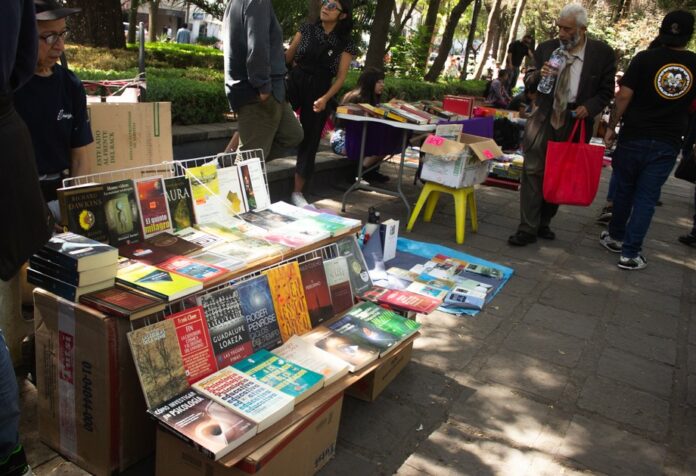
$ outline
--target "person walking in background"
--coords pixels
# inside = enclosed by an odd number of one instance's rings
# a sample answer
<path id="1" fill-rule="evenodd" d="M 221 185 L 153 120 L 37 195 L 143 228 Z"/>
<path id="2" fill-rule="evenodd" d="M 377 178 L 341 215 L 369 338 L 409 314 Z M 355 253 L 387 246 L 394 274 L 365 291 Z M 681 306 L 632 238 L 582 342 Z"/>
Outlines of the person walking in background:
<path id="1" fill-rule="evenodd" d="M 177 31 L 175 39 L 176 43 L 187 44 L 191 44 L 191 32 L 188 28 L 188 24 L 183 24 Z"/>
<path id="2" fill-rule="evenodd" d="M 609 103 L 613 96 L 614 78 L 616 70 L 614 51 L 604 42 L 587 38 L 587 11 L 579 4 L 569 4 L 562 8 L 557 21 L 558 38 L 541 43 L 534 53 L 536 71 L 531 74 L 543 77 L 555 76 L 554 88 L 547 94 L 540 92 L 536 100 L 537 108 L 527 121 L 523 140 L 524 164 L 521 176 L 520 205 L 520 224 L 516 233 L 509 237 L 508 244 L 515 246 L 523 246 L 535 242 L 537 237 L 552 240 L 556 237 L 550 226 L 550 222 L 557 212 L 558 205 L 546 202 L 543 195 L 543 181 L 548 141 L 567 141 L 575 119 L 584 120 L 588 131 L 593 130 L 593 120 Z M 555 70 L 548 62 L 553 53 L 560 48 L 565 59 L 564 67 Z"/>
<path id="3" fill-rule="evenodd" d="M 292 203 L 297 206 L 306 206 L 307 202 L 303 194 L 303 189 L 306 182 L 313 174 L 315 159 L 321 136 L 329 111 L 326 107 L 342 87 L 351 63 L 358 51 L 351 38 L 352 26 L 352 0 L 323 0 L 319 19 L 316 23 L 303 25 L 293 39 L 285 54 L 286 62 L 293 65 L 289 75 L 289 94 L 293 109 L 299 111 L 304 137 L 298 148 L 294 187 L 291 197 Z"/>
<path id="4" fill-rule="evenodd" d="M 302 141 L 303 131 L 286 98 L 285 75 L 287 71 L 283 49 L 283 35 L 270 0 L 231 0 L 227 5 L 223 19 L 224 39 L 225 90 L 231 109 L 238 114 L 238 136 L 234 135 L 225 150 L 229 152 L 236 150 L 238 145 L 240 150 L 262 149 L 265 160 L 283 154 L 286 149 L 294 148 Z"/>
<path id="5" fill-rule="evenodd" d="M 675 11 L 667 14 L 661 23 L 659 39 L 662 46 L 638 53 L 632 60 L 622 79 L 605 136 L 606 146 L 611 146 L 616 138 L 615 127 L 623 120 L 612 162 L 616 183 L 612 215 L 607 231 L 600 233 L 600 244 L 611 252 L 620 253 L 618 268 L 639 271 L 647 266 L 647 261 L 641 253 L 643 241 L 647 233 L 661 189 L 675 164 L 688 123 L 689 108 L 696 95 L 694 84 L 696 68 L 696 54 L 685 49 L 694 32 L 694 16 L 688 11 Z"/>
<path id="6" fill-rule="evenodd" d="M 533 46 L 533 37 L 527 34 L 520 40 L 516 40 L 510 43 L 508 47 L 506 61 L 506 68 L 509 75 L 507 89 L 509 96 L 512 96 L 512 92 L 518 81 L 520 70 L 523 61 L 526 57 L 531 62 L 534 60 L 532 44 Z"/>

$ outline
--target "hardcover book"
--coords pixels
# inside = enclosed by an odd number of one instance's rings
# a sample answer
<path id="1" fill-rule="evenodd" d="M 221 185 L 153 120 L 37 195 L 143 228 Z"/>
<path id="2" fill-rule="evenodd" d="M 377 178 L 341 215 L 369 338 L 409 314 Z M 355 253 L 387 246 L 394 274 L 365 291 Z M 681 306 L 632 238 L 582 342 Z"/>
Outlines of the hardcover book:
<path id="1" fill-rule="evenodd" d="M 104 184 L 104 189 L 103 193 L 105 214 L 108 228 L 109 239 L 109 243 L 116 247 L 121 245 L 140 241 L 141 237 L 141 227 L 140 218 L 134 184 L 132 180 L 123 180 Z"/>
<path id="2" fill-rule="evenodd" d="M 193 212 L 193 201 L 189 178 L 182 176 L 178 177 L 172 177 L 164 179 L 164 183 L 169 210 L 171 215 L 172 225 L 175 232 L 191 227 L 195 224 L 195 220 Z"/>
<path id="3" fill-rule="evenodd" d="M 355 236 L 347 236 L 338 241 L 337 244 L 339 254 L 344 257 L 347 261 L 350 279 L 351 287 L 354 294 L 358 295 L 366 291 L 372 287 L 372 282 L 370 278 L 368 269 L 362 252 L 356 240 Z"/>
<path id="4" fill-rule="evenodd" d="M 351 336 L 340 334 L 322 325 L 319 326 L 310 333 L 303 335 L 302 339 L 315 346 L 319 349 L 331 354 L 345 362 L 348 366 L 350 372 L 354 373 L 359 371 L 377 359 L 380 353 L 377 348 L 360 340 L 355 340 Z"/>
<path id="5" fill-rule="evenodd" d="M 262 275 L 239 283 L 237 288 L 241 309 L 245 319 L 250 336 L 254 352 L 262 349 L 271 350 L 280 345 L 282 341 L 267 277 Z"/>
<path id="6" fill-rule="evenodd" d="M 198 306 L 167 316 L 167 318 L 173 322 L 178 340 L 187 380 L 191 384 L 217 371 L 216 362 L 206 320 L 204 316 L 202 307 Z"/>
<path id="7" fill-rule="evenodd" d="M 253 349 L 245 319 L 241 309 L 238 292 L 235 287 L 227 287 L 197 297 L 197 301 L 203 308 L 209 331 L 218 368 L 223 368 L 253 353 Z"/>
<path id="8" fill-rule="evenodd" d="M 201 250 L 201 246 L 169 233 L 163 232 L 142 242 L 123 246 L 119 248 L 119 254 L 124 257 L 136 260 L 145 264 L 155 265 L 165 261 L 176 256 L 182 256 L 197 252 Z"/>
<path id="9" fill-rule="evenodd" d="M 268 269 L 264 273 L 267 277 L 281 334 L 282 340 L 286 341 L 293 335 L 301 335 L 309 331 L 312 327 L 307 308 L 307 304 L 297 261 L 293 261 L 282 265 Z"/>
<path id="10" fill-rule="evenodd" d="M 195 219 L 197 224 L 208 223 L 219 219 L 220 211 L 220 205 L 218 196 L 219 192 L 219 184 L 217 172 L 217 164 L 213 162 L 197 167 L 191 167 L 186 170 L 186 177 L 190 178 L 190 183 L 192 194 Z"/>
<path id="11" fill-rule="evenodd" d="M 39 256 L 57 264 L 67 269 L 81 272 L 105 266 L 109 266 L 118 262 L 118 250 L 111 246 L 71 232 L 67 232 L 62 234 L 54 235 L 37 253 Z"/>
<path id="12" fill-rule="evenodd" d="M 223 213 L 227 215 L 237 215 L 246 211 L 241 185 L 239 178 L 238 170 L 237 166 L 231 166 L 218 169 L 219 195 L 222 200 Z"/>
<path id="13" fill-rule="evenodd" d="M 174 323 L 169 319 L 131 331 L 127 335 L 133 358 L 148 408 L 156 406 L 187 390 L 189 385 L 187 380 Z"/>
<path id="14" fill-rule="evenodd" d="M 202 289 L 202 283 L 184 276 L 141 263 L 133 263 L 119 269 L 117 273 L 116 281 L 121 284 L 144 292 L 167 301 L 173 301 L 198 291 Z"/>
<path id="15" fill-rule="evenodd" d="M 121 318 L 133 320 L 152 315 L 165 309 L 165 303 L 160 299 L 141 293 L 121 288 L 112 287 L 106 289 L 82 295 L 79 299 L 80 303 L 98 310 L 103 313 Z"/>
<path id="16" fill-rule="evenodd" d="M 218 460 L 257 434 L 257 426 L 249 420 L 235 413 L 207 397 L 192 390 L 188 390 L 164 403 L 148 410 L 151 415 L 160 422 L 160 426 L 195 448 L 212 460 Z"/>
<path id="17" fill-rule="evenodd" d="M 229 270 L 218 267 L 214 265 L 204 263 L 188 257 L 176 256 L 158 264 L 159 268 L 177 273 L 190 278 L 201 282 L 205 285 L 216 283 L 228 278 L 232 275 Z"/>
<path id="18" fill-rule="evenodd" d="M 290 396 L 276 390 L 231 367 L 226 367 L 193 385 L 194 389 L 214 400 L 238 414 L 250 420 L 258 425 L 258 432 L 263 431 L 282 418 L 292 412 L 294 405 L 294 399 Z"/>
<path id="19" fill-rule="evenodd" d="M 59 280 L 35 270 L 31 268 L 27 268 L 27 281 L 34 285 L 73 302 L 77 302 L 80 296 L 87 293 L 114 286 L 114 279 L 113 277 L 104 281 L 78 287 Z"/>
<path id="20" fill-rule="evenodd" d="M 363 321 L 368 322 L 383 331 L 394 335 L 401 341 L 409 337 L 415 333 L 420 329 L 421 325 L 414 320 L 405 318 L 389 310 L 369 302 L 362 302 L 352 308 L 349 314 Z"/>
<path id="21" fill-rule="evenodd" d="M 333 307 L 322 258 L 318 257 L 301 263 L 300 262 L 299 267 L 302 281 L 309 314 L 312 327 L 315 327 L 333 316 Z"/>
<path id="22" fill-rule="evenodd" d="M 29 267 L 44 274 L 78 287 L 85 286 L 110 279 L 116 277 L 117 267 L 117 263 L 85 271 L 80 272 L 63 267 L 58 264 L 44 258 L 39 255 L 32 255 L 29 260 Z"/>
<path id="23" fill-rule="evenodd" d="M 346 375 L 349 370 L 348 364 L 344 361 L 327 352 L 322 350 L 306 341 L 304 337 L 298 336 L 294 336 L 281 346 L 273 350 L 273 353 L 281 357 L 324 376 L 325 387 L 331 384 Z"/>
<path id="24" fill-rule="evenodd" d="M 59 201 L 61 208 L 61 220 L 68 230 L 100 242 L 109 242 L 108 226 L 104 209 L 104 189 L 102 185 L 89 185 L 85 186 L 62 188 L 57 191 Z"/>
<path id="25" fill-rule="evenodd" d="M 266 350 L 261 350 L 234 364 L 233 367 L 261 382 L 294 398 L 296 403 L 301 402 L 315 392 L 323 387 L 324 380 L 322 375 L 300 366 Z"/>
<path id="26" fill-rule="evenodd" d="M 347 261 L 345 257 L 339 257 L 334 259 L 324 261 L 324 265 L 328 284 L 330 291 L 334 315 L 338 315 L 353 306 L 354 300 L 350 282 L 350 278 Z"/>
<path id="27" fill-rule="evenodd" d="M 163 181 L 161 177 L 140 179 L 135 182 L 138 195 L 138 205 L 142 219 L 142 223 L 143 237 L 146 239 L 159 233 L 173 231 L 168 203 Z"/>
<path id="28" fill-rule="evenodd" d="M 258 158 L 254 158 L 240 162 L 237 165 L 239 171 L 241 187 L 244 197 L 246 208 L 248 210 L 259 210 L 267 208 L 271 204 L 264 173 L 260 160 Z"/>

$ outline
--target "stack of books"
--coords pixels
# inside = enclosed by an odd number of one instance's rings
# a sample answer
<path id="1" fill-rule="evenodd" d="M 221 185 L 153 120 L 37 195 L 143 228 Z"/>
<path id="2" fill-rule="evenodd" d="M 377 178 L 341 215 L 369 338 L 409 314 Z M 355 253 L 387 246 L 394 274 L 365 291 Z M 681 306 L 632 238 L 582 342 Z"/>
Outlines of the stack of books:
<path id="1" fill-rule="evenodd" d="M 54 236 L 29 261 L 28 282 L 73 302 L 77 302 L 81 295 L 114 286 L 118 263 L 118 253 L 117 249 L 107 244 L 101 243 L 74 233 L 68 232 Z"/>

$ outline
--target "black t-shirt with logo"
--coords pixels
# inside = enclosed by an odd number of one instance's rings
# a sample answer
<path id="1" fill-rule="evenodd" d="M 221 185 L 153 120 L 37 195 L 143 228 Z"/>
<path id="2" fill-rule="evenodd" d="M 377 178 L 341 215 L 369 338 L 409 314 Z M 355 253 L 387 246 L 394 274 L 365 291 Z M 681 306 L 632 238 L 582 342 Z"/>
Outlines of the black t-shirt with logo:
<path id="1" fill-rule="evenodd" d="M 686 50 L 675 50 L 663 47 L 638 53 L 633 59 L 623 77 L 620 84 L 633 90 L 634 94 L 623 116 L 623 124 L 620 131 L 620 140 L 645 139 L 662 140 L 679 145 L 687 127 L 689 106 L 696 96 L 694 84 L 696 69 L 696 54 Z"/>
<path id="2" fill-rule="evenodd" d="M 32 139 L 39 175 L 58 173 L 71 167 L 71 149 L 84 146 L 93 142 L 93 138 L 87 112 L 85 90 L 80 80 L 71 72 L 60 65 L 55 65 L 51 76 L 45 77 L 35 75 L 21 88 L 14 95 L 15 108 L 27 125 Z"/>

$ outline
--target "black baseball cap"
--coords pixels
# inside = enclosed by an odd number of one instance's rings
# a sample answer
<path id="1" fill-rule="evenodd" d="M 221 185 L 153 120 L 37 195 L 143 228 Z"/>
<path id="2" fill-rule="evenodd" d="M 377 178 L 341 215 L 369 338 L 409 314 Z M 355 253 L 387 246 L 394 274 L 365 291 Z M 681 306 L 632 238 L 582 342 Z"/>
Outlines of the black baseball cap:
<path id="1" fill-rule="evenodd" d="M 664 18 L 659 31 L 658 39 L 664 46 L 685 46 L 689 41 L 694 31 L 694 15 L 688 11 L 680 10 L 669 12 Z"/>
<path id="2" fill-rule="evenodd" d="M 57 2 L 50 0 L 35 0 L 36 19 L 41 21 L 61 19 L 81 11 L 79 8 L 64 8 L 57 4 Z"/>

